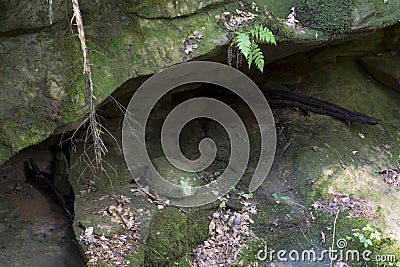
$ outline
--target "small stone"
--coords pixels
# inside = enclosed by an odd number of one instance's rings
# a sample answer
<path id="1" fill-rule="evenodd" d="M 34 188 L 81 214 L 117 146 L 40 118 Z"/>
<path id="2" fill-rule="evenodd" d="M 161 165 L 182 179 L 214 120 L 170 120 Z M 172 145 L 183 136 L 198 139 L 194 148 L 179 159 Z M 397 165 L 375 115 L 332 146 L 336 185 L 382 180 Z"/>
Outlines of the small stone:
<path id="1" fill-rule="evenodd" d="M 240 214 L 236 214 L 234 220 L 233 221 L 233 225 L 237 225 L 240 224 L 241 220 L 241 218 Z"/>
<path id="2" fill-rule="evenodd" d="M 213 214 L 213 218 L 216 219 L 218 219 L 220 217 L 220 213 L 218 212 L 214 212 Z"/>
<path id="3" fill-rule="evenodd" d="M 229 219 L 228 224 L 230 227 L 234 226 L 234 223 L 235 217 L 233 214 Z"/>
<path id="4" fill-rule="evenodd" d="M 225 215 L 224 214 L 222 218 L 224 222 L 227 222 L 229 220 L 229 216 L 230 215 L 226 214 Z"/>
<path id="5" fill-rule="evenodd" d="M 210 235 L 212 235 L 214 230 L 215 230 L 216 226 L 215 222 L 213 221 L 215 220 L 211 220 L 210 224 L 209 225 L 209 231 Z"/>

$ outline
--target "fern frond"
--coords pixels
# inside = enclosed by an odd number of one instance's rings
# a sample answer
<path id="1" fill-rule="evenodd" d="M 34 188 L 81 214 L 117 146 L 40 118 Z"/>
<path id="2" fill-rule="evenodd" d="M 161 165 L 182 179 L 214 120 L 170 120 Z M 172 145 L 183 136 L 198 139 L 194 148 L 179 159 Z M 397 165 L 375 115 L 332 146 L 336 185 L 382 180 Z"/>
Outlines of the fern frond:
<path id="1" fill-rule="evenodd" d="M 255 47 L 258 47 L 257 44 L 253 44 L 251 47 L 251 49 L 249 55 L 246 59 L 247 59 L 248 67 L 250 69 L 253 62 L 254 55 L 253 52 L 255 49 Z"/>
<path id="2" fill-rule="evenodd" d="M 254 60 L 254 63 L 258 69 L 262 72 L 263 72 L 264 64 L 264 56 L 259 46 L 257 45 L 253 45 L 251 53 L 252 57 L 252 60 Z"/>
<path id="3" fill-rule="evenodd" d="M 252 64 L 255 64 L 258 69 L 263 73 L 264 63 L 264 56 L 260 48 L 257 43 L 270 44 L 275 44 L 276 46 L 276 41 L 274 36 L 272 32 L 268 28 L 261 25 L 257 25 L 252 28 L 246 32 L 235 32 L 235 37 L 232 43 L 237 46 L 239 51 L 244 55 L 247 60 L 249 69 L 250 69 Z"/>
<path id="4" fill-rule="evenodd" d="M 245 57 L 247 59 L 251 50 L 251 41 L 249 35 L 246 33 L 238 33 L 236 37 L 235 43 L 236 43 L 239 49 Z"/>
<path id="5" fill-rule="evenodd" d="M 267 44 L 275 44 L 276 46 L 276 41 L 274 36 L 272 32 L 267 28 L 262 26 L 260 26 L 259 31 L 259 42 Z"/>

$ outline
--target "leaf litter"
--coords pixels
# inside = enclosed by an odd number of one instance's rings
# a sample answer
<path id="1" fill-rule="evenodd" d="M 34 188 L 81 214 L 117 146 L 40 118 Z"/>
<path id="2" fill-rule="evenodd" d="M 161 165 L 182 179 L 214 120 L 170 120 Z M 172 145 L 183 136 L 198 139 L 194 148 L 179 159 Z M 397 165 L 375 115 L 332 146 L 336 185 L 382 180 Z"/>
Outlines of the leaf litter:
<path id="1" fill-rule="evenodd" d="M 353 197 L 347 194 L 336 193 L 333 188 L 329 188 L 330 200 L 318 200 L 312 205 L 314 209 L 322 211 L 327 212 L 332 215 L 338 213 L 336 212 L 341 211 L 349 210 L 348 218 L 369 217 L 374 217 L 378 215 L 378 214 L 373 206 L 367 203 L 367 201 L 356 197 Z"/>
<path id="2" fill-rule="evenodd" d="M 112 266 L 129 266 L 130 261 L 123 257 L 131 253 L 137 253 L 135 247 L 140 240 L 140 236 L 138 230 L 140 223 L 138 219 L 126 204 L 130 204 L 130 198 L 123 195 L 114 195 L 110 197 L 115 200 L 117 204 L 112 204 L 96 213 L 97 215 L 109 217 L 112 222 L 120 224 L 123 229 L 123 231 L 108 237 L 103 235 L 96 234 L 93 227 L 85 227 L 85 230 L 80 234 L 80 239 L 87 247 L 85 254 L 89 256 L 88 266 L 95 266 L 101 263 L 109 264 Z M 142 209 L 138 209 L 136 213 L 147 213 Z M 103 196 L 103 199 L 110 196 Z"/>
<path id="3" fill-rule="evenodd" d="M 380 171 L 379 173 L 381 176 L 383 180 L 383 181 L 397 189 L 400 189 L 400 169 L 388 169 L 386 170 Z"/>
<path id="4" fill-rule="evenodd" d="M 190 266 L 200 267 L 201 266 L 225 266 L 239 263 L 238 255 L 241 250 L 246 247 L 247 241 L 256 238 L 255 234 L 251 231 L 250 226 L 254 222 L 251 217 L 257 214 L 257 209 L 255 205 L 248 201 L 249 197 L 248 194 L 240 195 L 240 203 L 242 207 L 240 211 L 235 211 L 231 209 L 220 208 L 213 213 L 209 226 L 210 237 L 195 249 L 192 253 L 193 256 L 190 263 Z"/>

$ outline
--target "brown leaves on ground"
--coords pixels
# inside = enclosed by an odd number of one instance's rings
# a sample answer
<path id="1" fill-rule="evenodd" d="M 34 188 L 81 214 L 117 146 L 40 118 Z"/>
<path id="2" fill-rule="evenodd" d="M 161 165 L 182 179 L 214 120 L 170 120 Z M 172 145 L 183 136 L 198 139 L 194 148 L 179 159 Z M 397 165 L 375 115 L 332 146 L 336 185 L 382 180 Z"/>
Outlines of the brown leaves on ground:
<path id="1" fill-rule="evenodd" d="M 220 209 L 214 212 L 209 226 L 209 229 L 211 237 L 198 246 L 193 252 L 194 255 L 191 261 L 191 266 L 226 266 L 231 264 L 238 263 L 237 255 L 240 249 L 246 246 L 246 241 L 255 238 L 254 234 L 250 230 L 250 224 L 253 223 L 251 216 L 257 213 L 256 207 L 246 200 L 242 199 L 241 203 L 243 206 L 241 211 L 234 211 L 230 209 L 224 211 Z"/>
<path id="2" fill-rule="evenodd" d="M 103 216 L 110 217 L 111 221 L 122 225 L 124 232 L 116 234 L 110 237 L 96 234 L 93 227 L 87 227 L 84 232 L 80 236 L 80 241 L 83 241 L 88 247 L 86 253 L 90 258 L 88 262 L 88 266 L 94 266 L 102 263 L 106 263 L 112 266 L 129 266 L 130 262 L 123 257 L 130 253 L 137 252 L 135 249 L 135 245 L 140 238 L 139 234 L 137 230 L 140 223 L 136 218 L 136 216 L 131 212 L 130 208 L 125 205 L 130 203 L 130 198 L 123 195 L 111 196 L 116 201 L 116 205 L 111 205 L 100 211 L 96 214 Z"/>
<path id="3" fill-rule="evenodd" d="M 400 189 L 400 169 L 389 169 L 381 171 L 379 173 L 384 181 L 392 186 L 397 189 Z"/>
<path id="4" fill-rule="evenodd" d="M 368 204 L 367 201 L 356 197 L 352 197 L 347 194 L 336 193 L 331 187 L 329 191 L 331 197 L 330 201 L 320 200 L 316 201 L 313 205 L 314 209 L 330 213 L 331 215 L 335 214 L 339 211 L 351 210 L 350 211 L 348 218 L 368 217 L 372 217 L 377 216 L 377 213 L 372 205 Z"/>
<path id="5" fill-rule="evenodd" d="M 189 54 L 198 48 L 199 44 L 202 40 L 204 37 L 204 36 L 201 32 L 197 31 L 194 31 L 194 33 L 186 38 L 184 42 L 185 48 L 184 52 L 186 53 L 184 54 Z"/>
<path id="6" fill-rule="evenodd" d="M 217 19 L 222 21 L 222 24 L 223 22 L 225 28 L 229 31 L 235 31 L 240 29 L 246 22 L 251 21 L 258 15 L 252 13 L 248 11 L 244 11 L 236 9 L 236 11 L 237 15 L 233 15 L 232 16 L 230 12 L 225 12 L 221 15 L 216 16 Z"/>

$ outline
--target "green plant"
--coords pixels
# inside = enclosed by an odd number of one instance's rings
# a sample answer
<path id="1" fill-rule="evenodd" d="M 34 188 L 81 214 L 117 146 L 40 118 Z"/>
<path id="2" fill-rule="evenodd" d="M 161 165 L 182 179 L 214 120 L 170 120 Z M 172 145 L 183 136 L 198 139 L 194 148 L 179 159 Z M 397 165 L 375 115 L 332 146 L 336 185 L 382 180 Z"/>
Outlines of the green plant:
<path id="1" fill-rule="evenodd" d="M 279 195 L 277 193 L 273 193 L 272 196 L 276 201 L 280 201 L 279 200 L 285 201 L 290 200 L 290 197 L 288 196 L 283 196 L 285 195 L 281 196 L 277 196 Z"/>
<path id="2" fill-rule="evenodd" d="M 366 225 L 366 226 L 362 228 L 360 232 L 357 232 L 353 233 L 353 236 L 358 237 L 360 243 L 364 245 L 365 248 L 368 248 L 370 246 L 377 246 L 378 244 L 381 240 L 381 234 L 378 230 L 374 228 L 369 224 Z"/>
<path id="3" fill-rule="evenodd" d="M 250 199 L 254 197 L 254 194 L 252 192 L 246 193 L 244 191 L 240 191 L 238 194 L 238 198 L 239 200 L 243 198 L 248 199 Z"/>
<path id="4" fill-rule="evenodd" d="M 249 70 L 253 62 L 259 70 L 263 72 L 265 62 L 263 54 L 258 44 L 272 44 L 276 45 L 276 41 L 274 36 L 272 32 L 267 28 L 260 25 L 256 25 L 248 31 L 235 32 L 232 40 L 231 47 L 233 46 L 237 47 L 239 52 L 244 55 L 248 63 Z"/>
<path id="5" fill-rule="evenodd" d="M 227 207 L 226 202 L 228 201 L 227 198 L 225 198 L 225 197 L 220 200 L 221 201 L 219 205 L 219 208 L 224 211 L 225 211 Z"/>

